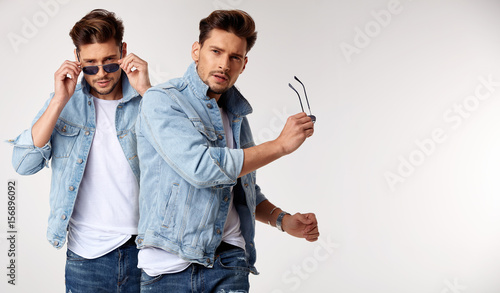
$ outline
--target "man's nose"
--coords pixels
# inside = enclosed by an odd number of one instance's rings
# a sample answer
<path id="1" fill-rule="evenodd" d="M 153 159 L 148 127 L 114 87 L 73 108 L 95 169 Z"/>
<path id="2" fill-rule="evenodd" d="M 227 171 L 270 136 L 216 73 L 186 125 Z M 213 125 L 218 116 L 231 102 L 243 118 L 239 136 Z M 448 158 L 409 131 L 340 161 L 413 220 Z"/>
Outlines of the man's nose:
<path id="1" fill-rule="evenodd" d="M 108 74 L 104 69 L 102 65 L 98 66 L 96 67 L 98 67 L 98 71 L 96 75 L 98 76 L 102 76 L 100 77 L 104 76 Z"/>
<path id="2" fill-rule="evenodd" d="M 224 72 L 228 71 L 230 69 L 230 65 L 229 58 L 221 58 L 219 64 L 219 68 Z"/>

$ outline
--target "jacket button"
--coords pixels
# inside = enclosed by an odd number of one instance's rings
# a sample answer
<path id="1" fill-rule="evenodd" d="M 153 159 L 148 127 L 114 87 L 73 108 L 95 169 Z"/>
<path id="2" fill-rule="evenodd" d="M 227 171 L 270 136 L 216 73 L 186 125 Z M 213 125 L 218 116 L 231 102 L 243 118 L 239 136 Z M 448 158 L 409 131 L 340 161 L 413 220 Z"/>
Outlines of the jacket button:
<path id="1" fill-rule="evenodd" d="M 244 187 L 248 187 L 248 184 L 246 183 L 245 182 Z"/>
<path id="2" fill-rule="evenodd" d="M 88 131 L 86 131 L 85 134 L 87 136 L 91 133 Z"/>
<path id="3" fill-rule="evenodd" d="M 61 217 L 62 220 L 65 220 L 66 219 L 66 215 L 63 214 Z"/>
<path id="4" fill-rule="evenodd" d="M 122 105 L 118 105 L 120 106 L 118 106 L 116 107 L 120 109 L 124 107 Z"/>
<path id="5" fill-rule="evenodd" d="M 77 160 L 77 161 L 80 165 L 83 161 L 81 158 Z"/>
<path id="6" fill-rule="evenodd" d="M 88 105 L 90 106 L 91 105 L 91 101 L 88 101 Z"/>
<path id="7" fill-rule="evenodd" d="M 211 260 L 209 258 L 205 261 L 209 264 L 211 263 Z"/>
<path id="8" fill-rule="evenodd" d="M 221 234 L 221 230 L 219 229 L 218 228 L 216 232 L 218 233 L 216 234 Z"/>
<path id="9" fill-rule="evenodd" d="M 219 141 L 220 140 L 224 139 L 223 138 L 223 137 L 220 133 L 218 136 Z"/>
<path id="10" fill-rule="evenodd" d="M 210 110 L 211 109 L 213 108 L 213 105 L 210 103 L 208 103 L 207 106 Z"/>
<path id="11" fill-rule="evenodd" d="M 54 246 L 58 246 L 59 244 L 59 242 L 57 241 L 55 241 L 53 242 Z"/>
<path id="12" fill-rule="evenodd" d="M 70 191 L 73 191 L 74 189 L 73 185 L 72 187 L 71 185 L 69 188 Z"/>
<path id="13" fill-rule="evenodd" d="M 230 199 L 227 197 L 225 197 L 224 200 L 226 202 Z"/>

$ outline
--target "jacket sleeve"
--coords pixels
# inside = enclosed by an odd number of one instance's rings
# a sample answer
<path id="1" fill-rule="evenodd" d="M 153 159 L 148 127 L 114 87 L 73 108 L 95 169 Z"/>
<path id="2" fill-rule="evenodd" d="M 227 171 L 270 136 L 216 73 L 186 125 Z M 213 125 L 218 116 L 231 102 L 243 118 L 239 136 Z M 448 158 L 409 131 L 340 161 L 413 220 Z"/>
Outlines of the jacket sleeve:
<path id="1" fill-rule="evenodd" d="M 248 119 L 244 116 L 242 123 L 242 128 L 248 129 L 249 131 L 245 135 L 250 136 L 246 138 L 247 144 L 245 145 L 241 145 L 242 149 L 249 148 L 255 146 Z M 257 181 L 257 171 L 252 171 L 249 175 L 253 176 L 253 180 L 255 183 L 256 204 L 257 205 L 258 205 L 263 201 L 268 200 L 265 196 L 261 191 L 261 190 L 260 186 L 256 183 Z"/>
<path id="2" fill-rule="evenodd" d="M 243 165 L 244 154 L 242 149 L 230 149 L 226 147 L 213 147 L 208 144 L 206 140 L 216 140 L 215 135 L 208 133 L 199 119 L 189 118 L 172 96 L 165 90 L 158 88 L 152 88 L 146 92 L 143 98 L 137 126 L 138 130 L 153 147 L 162 159 L 184 179 L 197 188 L 205 188 L 215 186 L 235 186 Z M 138 154 L 140 156 L 149 154 Z"/>
<path id="3" fill-rule="evenodd" d="M 261 188 L 256 183 L 255 187 L 256 197 L 256 206 L 257 206 L 262 202 L 266 200 L 268 200 L 267 199 L 263 193 L 261 192 Z"/>
<path id="4" fill-rule="evenodd" d="M 12 158 L 12 164 L 16 172 L 22 175 L 30 175 L 36 173 L 45 167 L 48 167 L 48 161 L 50 160 L 52 151 L 50 139 L 44 147 L 36 147 L 33 142 L 31 131 L 33 126 L 40 117 L 45 111 L 50 101 L 50 98 L 39 112 L 28 129 L 25 130 L 16 138 L 7 141 L 14 146 Z"/>

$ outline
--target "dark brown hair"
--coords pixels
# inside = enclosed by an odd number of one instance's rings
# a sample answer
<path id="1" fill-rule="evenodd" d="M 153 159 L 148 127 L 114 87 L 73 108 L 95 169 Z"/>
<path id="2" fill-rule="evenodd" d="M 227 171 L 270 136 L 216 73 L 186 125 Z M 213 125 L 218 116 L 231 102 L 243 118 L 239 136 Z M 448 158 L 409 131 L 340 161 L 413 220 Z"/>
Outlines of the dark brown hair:
<path id="1" fill-rule="evenodd" d="M 76 23 L 69 34 L 78 51 L 82 45 L 107 42 L 113 38 L 119 47 L 122 42 L 124 32 L 124 28 L 122 20 L 116 17 L 114 13 L 103 9 L 96 9 L 93 10 Z"/>
<path id="2" fill-rule="evenodd" d="M 214 29 L 220 29 L 232 33 L 241 38 L 245 38 L 247 42 L 246 52 L 248 53 L 255 43 L 257 37 L 257 33 L 255 30 L 255 22 L 249 14 L 241 10 L 215 10 L 207 17 L 201 20 L 199 26 L 200 31 L 199 40 L 200 45 L 203 46 L 204 41 L 209 38 L 210 32 Z"/>

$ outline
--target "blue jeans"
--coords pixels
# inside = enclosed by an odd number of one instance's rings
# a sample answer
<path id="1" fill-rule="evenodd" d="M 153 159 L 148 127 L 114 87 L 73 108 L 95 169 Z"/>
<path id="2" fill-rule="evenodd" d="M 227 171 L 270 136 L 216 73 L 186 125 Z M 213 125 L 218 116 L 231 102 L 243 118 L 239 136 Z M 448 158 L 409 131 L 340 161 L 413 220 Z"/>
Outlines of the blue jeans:
<path id="1" fill-rule="evenodd" d="M 154 277 L 149 276 L 143 270 L 141 278 L 141 293 L 161 293 L 166 292 L 185 293 L 208 293 L 212 292 L 217 293 L 238 292 L 245 293 L 249 291 L 249 271 L 244 250 L 240 248 L 234 248 L 223 252 L 217 255 L 213 268 L 207 268 L 201 265 L 193 263 L 188 268 L 181 272 L 172 274 L 165 274 Z"/>
<path id="2" fill-rule="evenodd" d="M 141 271 L 137 267 L 137 260 L 138 250 L 134 244 L 135 235 L 128 242 L 116 249 L 101 257 L 94 259 L 86 259 L 74 253 L 68 249 L 65 273 L 66 293 L 110 292 L 136 293 L 140 292 L 140 277 Z"/>

